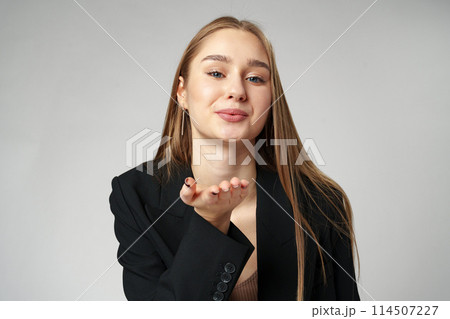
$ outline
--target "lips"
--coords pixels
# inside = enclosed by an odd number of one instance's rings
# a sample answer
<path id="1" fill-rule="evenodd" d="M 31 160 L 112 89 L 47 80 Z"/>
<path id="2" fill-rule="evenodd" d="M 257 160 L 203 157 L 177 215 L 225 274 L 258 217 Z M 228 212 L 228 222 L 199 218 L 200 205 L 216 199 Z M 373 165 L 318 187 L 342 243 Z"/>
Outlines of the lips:
<path id="1" fill-rule="evenodd" d="M 223 109 L 216 112 L 217 115 L 224 120 L 228 122 L 239 122 L 245 120 L 248 116 L 248 114 L 244 111 L 237 109 L 231 108 L 227 108 L 229 109 Z"/>
<path id="2" fill-rule="evenodd" d="M 231 115 L 235 115 L 248 116 L 248 115 L 249 114 L 244 111 L 238 109 L 230 108 L 226 108 L 228 109 L 223 109 L 216 112 L 217 113 L 219 113 Z"/>

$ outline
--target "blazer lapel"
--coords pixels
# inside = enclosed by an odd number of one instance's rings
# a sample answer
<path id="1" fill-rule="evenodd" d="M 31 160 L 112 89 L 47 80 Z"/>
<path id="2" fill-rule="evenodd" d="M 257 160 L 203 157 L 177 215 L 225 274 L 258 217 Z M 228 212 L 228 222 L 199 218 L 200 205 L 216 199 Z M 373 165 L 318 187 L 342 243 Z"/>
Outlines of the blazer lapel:
<path id="1" fill-rule="evenodd" d="M 295 232 L 292 207 L 288 198 L 284 191 L 277 173 L 268 170 L 261 166 L 257 165 L 257 176 L 256 180 L 257 184 L 257 209 L 258 207 L 259 218 L 273 238 L 277 240 L 280 246 L 282 245 L 287 241 L 291 239 L 295 234 Z"/>
<path id="2" fill-rule="evenodd" d="M 297 257 L 295 245 L 295 223 L 291 218 L 293 215 L 292 208 L 282 186 L 277 173 L 270 171 L 264 167 L 257 165 L 257 246 L 258 272 L 258 300 L 295 300 L 297 284 Z"/>

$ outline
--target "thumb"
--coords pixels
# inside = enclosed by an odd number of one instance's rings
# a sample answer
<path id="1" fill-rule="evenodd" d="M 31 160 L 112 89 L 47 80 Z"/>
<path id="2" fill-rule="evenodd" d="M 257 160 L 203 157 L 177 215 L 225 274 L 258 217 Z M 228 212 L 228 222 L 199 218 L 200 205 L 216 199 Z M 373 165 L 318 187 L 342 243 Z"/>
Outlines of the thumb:
<path id="1" fill-rule="evenodd" d="M 191 177 L 187 177 L 184 182 L 184 184 L 181 190 L 180 191 L 180 196 L 183 201 L 187 204 L 190 204 L 193 200 L 193 198 L 196 192 L 196 181 Z"/>

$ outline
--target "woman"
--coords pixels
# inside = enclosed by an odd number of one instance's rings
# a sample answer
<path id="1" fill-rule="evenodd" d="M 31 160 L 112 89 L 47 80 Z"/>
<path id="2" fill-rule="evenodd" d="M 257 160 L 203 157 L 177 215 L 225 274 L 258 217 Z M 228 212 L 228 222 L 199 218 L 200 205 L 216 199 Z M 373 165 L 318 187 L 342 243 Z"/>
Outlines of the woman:
<path id="1" fill-rule="evenodd" d="M 115 216 L 115 233 L 119 242 L 118 259 L 123 268 L 123 283 L 127 300 L 359 300 L 353 261 L 354 236 L 350 203 L 343 189 L 314 165 L 303 150 L 284 96 L 271 44 L 255 24 L 228 16 L 216 19 L 202 28 L 189 43 L 180 61 L 173 84 L 163 132 L 170 140 L 160 147 L 155 159 L 112 179 L 111 209 Z"/>

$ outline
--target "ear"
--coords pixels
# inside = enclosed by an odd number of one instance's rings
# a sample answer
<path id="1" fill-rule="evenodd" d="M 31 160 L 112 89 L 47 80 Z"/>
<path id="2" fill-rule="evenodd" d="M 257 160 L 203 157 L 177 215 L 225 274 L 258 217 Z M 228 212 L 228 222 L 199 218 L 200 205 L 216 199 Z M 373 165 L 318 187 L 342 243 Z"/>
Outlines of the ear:
<path id="1" fill-rule="evenodd" d="M 186 91 L 184 78 L 181 76 L 179 76 L 179 81 L 177 89 L 177 98 L 179 105 L 187 109 L 186 96 Z"/>

